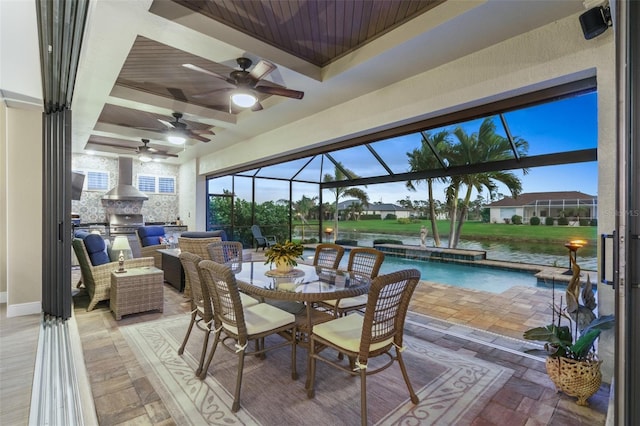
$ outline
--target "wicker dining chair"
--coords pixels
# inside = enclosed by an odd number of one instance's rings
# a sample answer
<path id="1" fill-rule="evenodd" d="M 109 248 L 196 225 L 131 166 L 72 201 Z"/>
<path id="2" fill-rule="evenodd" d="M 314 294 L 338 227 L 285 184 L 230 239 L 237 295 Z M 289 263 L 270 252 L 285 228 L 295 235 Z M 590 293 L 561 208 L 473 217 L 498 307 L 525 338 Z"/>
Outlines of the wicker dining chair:
<path id="1" fill-rule="evenodd" d="M 307 396 L 312 399 L 315 395 L 315 383 L 316 361 L 320 360 L 351 375 L 359 375 L 361 382 L 361 425 L 367 425 L 367 399 L 366 378 L 391 366 L 394 361 L 398 362 L 403 377 L 408 389 L 412 403 L 417 404 L 419 400 L 411 384 L 402 355 L 404 324 L 410 300 L 420 278 L 420 272 L 415 269 L 408 269 L 377 277 L 373 280 L 369 293 L 369 297 L 364 316 L 360 315 L 348 315 L 314 326 L 313 333 L 310 338 L 308 365 Z M 356 361 L 346 365 L 335 359 L 322 356 L 321 351 L 327 348 L 332 348 Z M 389 359 L 385 364 L 377 364 L 373 367 L 368 365 L 370 358 L 387 355 Z M 331 381 L 331 378 L 325 375 L 322 379 Z"/>
<path id="2" fill-rule="evenodd" d="M 245 355 L 262 355 L 267 351 L 290 345 L 291 349 L 291 361 L 292 379 L 297 379 L 296 362 L 296 324 L 294 315 L 265 303 L 248 306 L 243 305 L 234 274 L 228 266 L 209 260 L 202 260 L 199 265 L 201 280 L 206 283 L 213 304 L 216 327 L 212 348 L 205 365 L 199 378 L 205 378 L 219 342 L 226 349 L 238 355 L 238 369 L 232 411 L 237 412 L 240 407 L 240 395 Z M 267 348 L 264 343 L 264 337 L 277 334 L 283 336 L 284 342 L 271 344 Z M 248 349 L 248 343 L 253 340 L 257 343 L 253 352 Z"/>
<path id="3" fill-rule="evenodd" d="M 191 307 L 191 317 L 189 325 L 182 344 L 178 350 L 178 354 L 182 356 L 194 325 L 205 333 L 199 364 L 195 375 L 199 376 L 202 370 L 206 354 L 209 336 L 212 329 L 213 317 L 213 307 L 211 303 L 207 288 L 201 284 L 198 268 L 198 264 L 202 259 L 197 255 L 187 252 L 182 252 L 179 256 L 186 278 L 190 281 L 192 290 L 190 299 Z"/>
<path id="4" fill-rule="evenodd" d="M 337 244 L 327 243 L 323 243 L 316 246 L 314 258 L 313 265 L 337 269 L 344 254 L 345 250 L 343 246 Z"/>
<path id="5" fill-rule="evenodd" d="M 361 248 L 352 248 L 350 251 L 347 270 L 371 278 L 377 277 L 381 266 L 384 260 L 384 253 L 374 248 L 369 248 L 363 247 Z M 334 300 L 328 300 L 321 303 L 320 306 L 333 311 L 335 317 L 343 316 L 352 311 L 361 311 L 366 307 L 368 295 L 363 295 L 349 298 Z"/>
<path id="6" fill-rule="evenodd" d="M 243 246 L 241 242 L 235 241 L 219 241 L 208 244 L 207 248 L 209 254 L 210 260 L 229 266 L 234 274 L 242 270 L 243 254 Z"/>

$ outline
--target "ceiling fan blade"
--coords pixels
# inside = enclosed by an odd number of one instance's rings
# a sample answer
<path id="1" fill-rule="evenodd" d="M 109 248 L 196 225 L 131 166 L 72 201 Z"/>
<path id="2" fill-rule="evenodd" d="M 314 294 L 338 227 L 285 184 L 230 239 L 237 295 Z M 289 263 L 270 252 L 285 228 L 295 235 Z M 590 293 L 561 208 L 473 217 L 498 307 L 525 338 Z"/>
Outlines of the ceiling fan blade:
<path id="1" fill-rule="evenodd" d="M 186 96 L 182 90 L 178 88 L 166 88 L 169 92 L 174 98 L 176 100 L 184 102 L 188 102 L 188 100 Z"/>
<path id="2" fill-rule="evenodd" d="M 199 94 L 193 95 L 193 98 L 203 98 L 211 96 L 217 93 L 217 92 L 226 91 L 232 90 L 236 88 L 236 86 L 232 87 L 234 88 L 226 88 L 213 90 L 208 92 Z"/>
<path id="3" fill-rule="evenodd" d="M 205 143 L 210 142 L 210 139 L 208 139 L 192 132 L 191 133 L 189 136 L 190 138 L 198 140 Z"/>
<path id="4" fill-rule="evenodd" d="M 249 74 L 254 80 L 261 80 L 277 68 L 275 65 L 269 62 L 264 60 L 260 60 L 254 67 Z"/>
<path id="5" fill-rule="evenodd" d="M 201 135 L 205 134 L 208 135 L 215 135 L 215 133 L 210 129 L 200 130 L 196 129 L 192 129 L 191 132 L 197 134 L 197 135 Z"/>
<path id="6" fill-rule="evenodd" d="M 255 86 L 254 89 L 258 92 L 267 94 L 274 95 L 282 96 L 297 99 L 302 99 L 304 96 L 304 92 L 285 88 L 269 86 Z"/>
<path id="7" fill-rule="evenodd" d="M 222 75 L 205 69 L 192 64 L 182 64 L 182 66 L 191 70 L 203 73 L 222 80 L 234 86 L 235 86 L 235 82 L 229 78 Z"/>
<path id="8" fill-rule="evenodd" d="M 116 149 L 120 149 L 130 151 L 137 151 L 138 147 L 129 146 L 125 146 L 113 144 L 105 143 L 106 142 L 101 142 L 89 140 L 88 144 L 96 145 L 99 146 L 108 147 Z"/>
<path id="9" fill-rule="evenodd" d="M 166 126 L 170 129 L 176 128 L 175 127 L 174 123 L 161 119 L 156 119 L 160 122 Z"/>

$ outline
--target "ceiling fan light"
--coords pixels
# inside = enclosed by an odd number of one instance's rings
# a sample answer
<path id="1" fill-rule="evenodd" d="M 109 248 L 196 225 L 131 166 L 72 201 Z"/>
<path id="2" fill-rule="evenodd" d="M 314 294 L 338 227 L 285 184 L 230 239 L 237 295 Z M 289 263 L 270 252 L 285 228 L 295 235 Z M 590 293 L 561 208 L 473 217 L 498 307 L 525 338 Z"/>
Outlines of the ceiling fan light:
<path id="1" fill-rule="evenodd" d="M 171 143 L 176 145 L 180 145 L 184 144 L 186 140 L 183 136 L 173 133 L 169 133 L 167 137 L 167 140 Z"/>
<path id="2" fill-rule="evenodd" d="M 240 91 L 235 91 L 230 95 L 231 100 L 236 106 L 244 108 L 248 108 L 252 107 L 257 103 L 258 99 L 253 93 L 249 91 L 239 90 Z"/>
<path id="3" fill-rule="evenodd" d="M 142 162 L 148 162 L 152 161 L 152 158 L 148 155 L 143 153 L 138 156 L 138 159 Z"/>

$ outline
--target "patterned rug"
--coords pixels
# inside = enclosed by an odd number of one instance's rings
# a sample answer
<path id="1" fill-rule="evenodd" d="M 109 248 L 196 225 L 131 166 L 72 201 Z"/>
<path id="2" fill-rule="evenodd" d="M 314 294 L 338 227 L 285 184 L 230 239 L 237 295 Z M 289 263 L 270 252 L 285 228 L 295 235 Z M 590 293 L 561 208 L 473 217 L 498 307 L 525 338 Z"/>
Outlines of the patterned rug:
<path id="1" fill-rule="evenodd" d="M 291 380 L 290 363 L 290 349 L 286 347 L 268 352 L 264 361 L 252 356 L 246 357 L 240 403 L 242 408 L 236 413 L 231 412 L 237 369 L 237 357 L 219 346 L 206 379 L 202 381 L 193 376 L 200 354 L 203 331 L 194 328 L 185 353 L 180 357 L 177 352 L 187 328 L 189 317 L 181 315 L 149 323 L 141 323 L 120 328 L 149 379 L 167 407 L 176 423 L 182 425 L 222 424 L 227 425 L 351 425 L 360 423 L 360 380 L 322 363 L 317 362 L 315 398 L 308 399 L 304 388 L 306 376 L 306 348 L 298 349 L 298 381 Z M 514 371 L 473 358 L 451 352 L 427 342 L 405 335 L 406 348 L 403 354 L 413 386 L 420 399 L 419 405 L 412 405 L 397 363 L 383 372 L 367 377 L 368 418 L 370 424 L 389 425 L 405 424 L 438 425 L 468 425 L 495 393 L 511 376 Z"/>

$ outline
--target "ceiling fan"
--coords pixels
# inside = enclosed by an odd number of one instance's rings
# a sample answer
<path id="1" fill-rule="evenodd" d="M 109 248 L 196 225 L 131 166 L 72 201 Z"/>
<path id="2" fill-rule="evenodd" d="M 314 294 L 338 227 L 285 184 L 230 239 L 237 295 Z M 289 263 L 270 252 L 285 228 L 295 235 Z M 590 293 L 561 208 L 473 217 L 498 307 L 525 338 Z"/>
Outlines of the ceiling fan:
<path id="1" fill-rule="evenodd" d="M 301 100 L 304 96 L 304 92 L 285 88 L 263 79 L 277 68 L 275 65 L 265 60 L 260 60 L 250 71 L 246 71 L 253 65 L 252 59 L 241 57 L 235 60 L 241 69 L 232 71 L 228 77 L 202 68 L 192 64 L 182 64 L 186 68 L 206 74 L 222 80 L 227 83 L 229 87 L 197 95 L 197 97 L 205 97 L 221 90 L 227 90 L 231 91 L 230 98 L 235 105 L 258 111 L 263 109 L 257 97 L 255 92 L 264 94 L 282 96 Z"/>
<path id="2" fill-rule="evenodd" d="M 210 142 L 210 139 L 203 137 L 202 134 L 211 135 L 216 135 L 211 129 L 201 130 L 187 128 L 187 124 L 179 119 L 183 118 L 183 113 L 175 112 L 171 114 L 174 118 L 174 121 L 169 121 L 161 119 L 157 120 L 166 126 L 167 126 L 166 132 L 168 136 L 167 137 L 169 141 L 175 144 L 180 144 L 184 143 L 186 139 L 190 138 L 198 140 L 202 142 Z"/>
<path id="3" fill-rule="evenodd" d="M 160 157 L 164 158 L 171 157 L 178 157 L 178 155 L 169 153 L 165 151 L 154 148 L 148 146 L 149 142 L 149 139 L 141 139 L 143 145 L 136 148 L 136 152 L 138 156 L 141 161 L 146 162 L 151 160 L 155 157 Z"/>
<path id="4" fill-rule="evenodd" d="M 140 160 L 144 162 L 149 161 L 155 158 L 167 158 L 172 157 L 177 158 L 178 154 L 173 154 L 166 151 L 148 146 L 149 142 L 149 139 L 141 139 L 142 145 L 137 147 L 129 146 L 125 146 L 118 144 L 97 140 L 91 140 L 89 141 L 91 145 L 95 145 L 107 147 L 117 150 L 134 151 L 138 156 Z"/>

